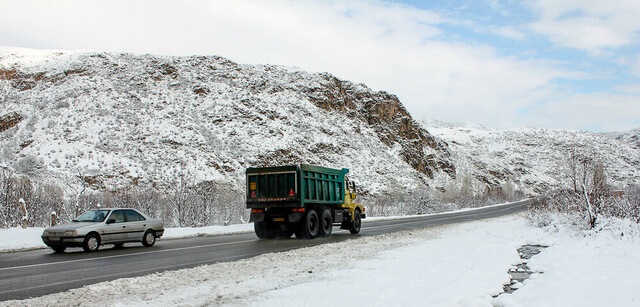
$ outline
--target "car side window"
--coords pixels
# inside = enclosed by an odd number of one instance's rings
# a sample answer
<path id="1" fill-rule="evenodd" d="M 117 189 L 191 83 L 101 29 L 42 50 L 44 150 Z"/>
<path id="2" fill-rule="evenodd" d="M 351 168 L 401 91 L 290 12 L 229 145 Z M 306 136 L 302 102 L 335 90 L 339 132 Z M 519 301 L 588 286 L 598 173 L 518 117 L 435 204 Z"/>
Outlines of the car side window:
<path id="1" fill-rule="evenodd" d="M 125 214 L 127 222 L 142 221 L 146 220 L 145 219 L 144 217 L 137 212 L 133 210 L 125 210 Z"/>
<path id="2" fill-rule="evenodd" d="M 115 220 L 115 223 L 120 223 L 125 221 L 124 212 L 121 210 L 114 210 L 109 218 Z"/>

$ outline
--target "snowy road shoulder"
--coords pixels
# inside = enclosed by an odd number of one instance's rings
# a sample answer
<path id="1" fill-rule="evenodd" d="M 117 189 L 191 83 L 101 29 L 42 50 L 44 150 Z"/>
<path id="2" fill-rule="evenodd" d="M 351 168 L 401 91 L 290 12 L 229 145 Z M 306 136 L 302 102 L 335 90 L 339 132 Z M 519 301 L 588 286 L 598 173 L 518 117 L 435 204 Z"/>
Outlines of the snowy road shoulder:
<path id="1" fill-rule="evenodd" d="M 43 242 L 40 236 L 45 228 L 41 227 L 32 227 L 25 229 L 14 227 L 15 228 L 0 229 L 0 253 L 5 252 L 22 251 L 27 250 L 44 249 L 48 248 Z M 166 228 L 163 237 L 159 240 L 166 240 L 206 236 L 226 235 L 240 233 L 250 233 L 254 231 L 253 224 L 237 224 L 225 226 L 188 227 L 176 228 Z"/>
<path id="2" fill-rule="evenodd" d="M 30 227 L 25 229 L 16 227 L 5 229 L 0 229 L 0 253 L 41 249 L 49 248 L 43 242 L 40 236 L 44 232 L 45 227 Z M 242 224 L 234 224 L 222 226 L 186 227 L 166 228 L 163 236 L 160 240 L 180 239 L 204 236 L 213 236 L 234 234 L 241 233 L 250 233 L 254 232 L 254 227 L 252 223 L 246 223 Z M 403 219 L 418 217 L 436 216 L 445 214 L 477 211 L 492 207 L 501 207 L 510 205 L 510 203 L 474 208 L 467 208 L 449 212 L 445 212 L 437 214 L 415 215 L 384 217 L 369 217 L 363 221 L 363 228 L 371 221 Z"/>
<path id="3" fill-rule="evenodd" d="M 400 305 L 449 306 L 640 306 L 639 284 L 635 279 L 640 273 L 640 242 L 631 238 L 621 238 L 606 232 L 585 236 L 570 235 L 564 232 L 551 232 L 530 226 L 522 215 L 513 216 L 362 238 L 279 253 L 267 254 L 248 259 L 101 283 L 29 300 L 0 302 L 0 306 L 68 305 L 72 301 L 74 305 L 135 306 L 267 305 L 302 306 L 326 306 L 328 298 L 332 305 L 343 306 L 363 305 L 370 306 Z M 493 297 L 503 291 L 502 285 L 510 281 L 509 269 L 522 262 L 516 249 L 523 244 L 542 244 L 550 246 L 527 262 L 533 270 L 545 273 L 531 276 L 515 293 Z M 120 293 L 115 297 L 104 293 Z"/>

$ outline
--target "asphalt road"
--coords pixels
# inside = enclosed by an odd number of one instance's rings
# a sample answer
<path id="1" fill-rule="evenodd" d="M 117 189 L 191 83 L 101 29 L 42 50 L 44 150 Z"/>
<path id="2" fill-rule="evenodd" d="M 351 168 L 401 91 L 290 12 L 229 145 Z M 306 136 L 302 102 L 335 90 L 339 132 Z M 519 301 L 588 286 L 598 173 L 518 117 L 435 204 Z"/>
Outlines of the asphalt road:
<path id="1" fill-rule="evenodd" d="M 253 257 L 261 254 L 284 251 L 354 238 L 349 232 L 335 228 L 330 238 L 307 240 L 290 239 L 286 240 L 260 240 L 252 233 L 170 240 L 158 240 L 153 248 L 145 248 L 140 244 L 126 244 L 124 248 L 117 249 L 107 246 L 94 253 L 85 253 L 80 249 L 67 249 L 67 253 L 57 254 L 50 249 L 10 253 L 0 253 L 0 301 L 30 298 L 60 292 L 100 282 L 170 270 L 194 267 L 200 265 L 231 261 Z M 524 210 L 530 200 L 525 200 L 505 205 L 489 207 L 471 211 L 396 219 L 371 221 L 364 220 L 360 234 L 355 236 L 372 236 L 406 230 L 463 222 L 507 215 Z"/>

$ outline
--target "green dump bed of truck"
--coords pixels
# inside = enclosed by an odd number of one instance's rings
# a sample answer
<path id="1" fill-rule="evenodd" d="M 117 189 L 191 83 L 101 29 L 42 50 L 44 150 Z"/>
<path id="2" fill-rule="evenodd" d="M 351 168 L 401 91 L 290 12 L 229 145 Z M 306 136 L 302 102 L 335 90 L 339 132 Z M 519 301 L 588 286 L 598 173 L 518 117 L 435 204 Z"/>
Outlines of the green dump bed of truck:
<path id="1" fill-rule="evenodd" d="M 246 199 L 247 208 L 288 207 L 304 207 L 309 204 L 341 205 L 344 201 L 344 177 L 350 171 L 345 168 L 341 170 L 302 164 L 275 167 L 249 168 L 246 171 L 247 180 Z"/>

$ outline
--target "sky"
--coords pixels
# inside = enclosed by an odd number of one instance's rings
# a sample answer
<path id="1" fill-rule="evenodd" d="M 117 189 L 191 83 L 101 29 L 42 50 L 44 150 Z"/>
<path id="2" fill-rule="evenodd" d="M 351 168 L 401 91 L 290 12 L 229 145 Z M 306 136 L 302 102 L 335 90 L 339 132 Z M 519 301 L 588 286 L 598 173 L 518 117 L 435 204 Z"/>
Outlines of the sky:
<path id="1" fill-rule="evenodd" d="M 458 123 L 474 122 L 490 128 L 532 127 L 583 130 L 597 132 L 626 131 L 640 126 L 640 0 L 525 0 L 521 1 L 485 0 L 451 1 L 311 0 L 89 0 L 0 0 L 0 46 L 42 49 L 103 51 L 185 56 L 194 55 L 218 55 L 242 64 L 272 64 L 297 67 L 310 72 L 328 72 L 342 79 L 365 84 L 372 89 L 395 94 L 415 118 Z"/>

